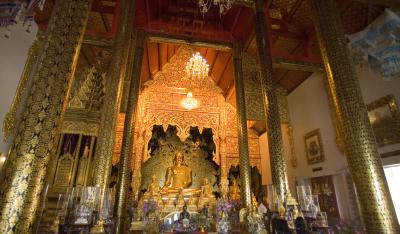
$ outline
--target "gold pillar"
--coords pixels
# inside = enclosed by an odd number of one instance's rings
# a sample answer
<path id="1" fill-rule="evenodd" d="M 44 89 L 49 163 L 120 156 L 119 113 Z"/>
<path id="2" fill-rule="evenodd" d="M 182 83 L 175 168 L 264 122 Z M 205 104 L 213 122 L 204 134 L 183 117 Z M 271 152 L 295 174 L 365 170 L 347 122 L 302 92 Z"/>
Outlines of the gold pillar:
<path id="1" fill-rule="evenodd" d="M 261 84 L 265 112 L 266 116 L 269 152 L 271 163 L 271 167 L 272 181 L 276 188 L 277 192 L 283 200 L 286 191 L 288 190 L 288 182 L 286 168 L 286 163 L 284 158 L 280 116 L 279 111 L 278 100 L 276 92 L 277 88 L 277 83 L 273 76 L 272 59 L 270 48 L 269 39 L 267 31 L 267 24 L 264 9 L 264 0 L 255 0 L 255 11 L 254 20 L 257 46 L 260 60 L 261 72 Z"/>
<path id="2" fill-rule="evenodd" d="M 50 160 L 50 153 L 55 142 L 58 127 L 65 109 L 69 92 L 73 78 L 91 6 L 91 0 L 65 0 L 56 2 L 44 42 L 44 46 L 38 61 L 38 66 L 33 75 L 33 80 L 25 106 L 22 121 L 19 126 L 17 134 L 15 138 L 0 181 L 0 233 L 31 233 L 37 215 L 41 194 L 43 189 L 47 166 Z"/>
<path id="3" fill-rule="evenodd" d="M 359 201 L 361 206 L 361 210 L 367 233 L 400 233 L 400 232 L 393 205 L 387 185 L 380 157 L 364 103 L 354 66 L 352 64 L 342 26 L 339 13 L 334 0 L 312 0 L 310 1 L 314 19 L 315 27 L 328 80 L 329 91 L 332 96 L 333 105 L 338 119 L 343 131 L 345 151 L 350 171 L 354 181 Z"/>
<path id="4" fill-rule="evenodd" d="M 242 59 L 241 61 L 242 54 L 241 45 L 235 44 L 233 49 L 234 63 L 235 77 L 234 75 L 235 81 L 236 100 L 237 118 L 238 142 L 239 148 L 240 166 L 241 190 L 241 196 L 242 202 L 247 208 L 251 208 L 251 178 L 249 160 L 248 137 L 247 127 L 246 110 L 245 96 L 243 76 L 242 65 Z"/>
<path id="5" fill-rule="evenodd" d="M 121 6 L 121 10 L 112 58 L 112 63 L 107 74 L 106 84 L 105 99 L 102 110 L 103 110 L 101 122 L 101 126 L 96 149 L 94 167 L 95 172 L 93 180 L 94 185 L 105 189 L 108 186 L 111 169 L 111 165 L 115 142 L 115 128 L 121 100 L 123 81 L 126 74 L 126 67 L 128 55 L 130 37 L 133 27 L 134 5 L 134 1 L 127 0 L 123 0 Z"/>
<path id="6" fill-rule="evenodd" d="M 118 181 L 116 189 L 117 194 L 116 197 L 116 203 L 115 212 L 117 221 L 116 224 L 116 234 L 124 233 L 124 221 L 128 220 L 130 219 L 126 219 L 126 201 L 127 195 L 130 185 L 131 159 L 133 144 L 135 125 L 136 113 L 139 95 L 140 82 L 141 68 L 143 57 L 144 35 L 144 31 L 140 30 L 136 32 L 136 40 L 132 40 L 131 53 L 134 51 L 133 61 L 128 64 L 127 75 L 131 76 L 128 97 L 127 109 L 124 122 L 124 129 L 123 133 L 121 154 L 119 164 L 118 177 Z"/>

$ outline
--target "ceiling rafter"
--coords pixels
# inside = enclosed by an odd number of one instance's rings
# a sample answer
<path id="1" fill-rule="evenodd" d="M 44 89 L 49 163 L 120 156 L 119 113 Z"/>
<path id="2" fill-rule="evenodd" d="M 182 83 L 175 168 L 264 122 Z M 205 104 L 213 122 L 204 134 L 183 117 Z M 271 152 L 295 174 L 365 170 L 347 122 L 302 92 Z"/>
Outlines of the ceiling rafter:
<path id="1" fill-rule="evenodd" d="M 213 74 L 213 71 L 216 60 L 219 53 L 219 51 L 217 50 L 212 51 L 215 53 L 214 56 L 213 58 L 212 56 L 212 61 L 208 61 L 210 66 L 209 69 L 210 67 L 210 74 Z M 207 49 L 206 58 L 206 60 L 208 56 L 207 56 L 210 52 L 211 54 L 211 49 L 209 49 L 211 48 Z"/>
<path id="2" fill-rule="evenodd" d="M 92 65 L 91 62 L 86 54 L 85 50 L 84 49 L 83 47 L 81 50 L 81 54 L 84 59 L 84 60 L 88 65 Z"/>
<path id="3" fill-rule="evenodd" d="M 113 6 L 103 5 L 101 0 L 94 0 L 92 4 L 92 9 L 90 9 L 94 12 L 102 13 L 113 14 L 115 10 L 115 7 Z"/>
<path id="4" fill-rule="evenodd" d="M 221 76 L 222 78 L 228 66 L 232 56 L 232 54 L 227 55 L 230 57 L 228 58 L 223 66 L 222 72 L 220 74 L 217 80 L 216 81 L 219 86 L 221 82 Z"/>
<path id="5" fill-rule="evenodd" d="M 238 12 L 235 17 L 234 21 L 230 30 L 231 33 L 233 33 L 234 29 L 235 29 L 241 13 L 243 8 L 243 7 L 244 6 L 240 5 Z"/>
<path id="6" fill-rule="evenodd" d="M 107 27 L 109 26 L 107 25 L 105 17 L 103 13 L 100 13 L 100 16 L 104 27 L 106 32 L 109 32 L 111 30 Z"/>
<path id="7" fill-rule="evenodd" d="M 300 7 L 304 1 L 305 0 L 297 0 L 292 7 L 288 13 L 288 14 L 285 20 L 288 24 L 289 23 L 293 20 L 293 18 L 297 11 Z"/>
<path id="8" fill-rule="evenodd" d="M 157 51 L 153 53 L 149 53 L 152 49 L 145 46 L 146 53 L 143 69 L 143 78 L 152 77 L 151 72 L 162 69 L 163 65 L 171 59 L 176 52 L 180 44 L 184 44 L 200 48 L 211 47 L 207 49 L 199 49 L 210 65 L 210 73 L 215 81 L 222 87 L 226 96 L 234 96 L 234 80 L 227 75 L 234 70 L 226 63 L 232 58 L 221 55 L 232 49 L 232 43 L 242 42 L 244 50 L 258 59 L 258 50 L 255 41 L 255 34 L 252 20 L 253 12 L 248 0 L 239 3 L 227 14 L 220 17 L 215 8 L 203 17 L 199 13 L 197 4 L 193 1 L 181 0 L 139 0 L 136 9 L 135 27 L 144 29 L 151 38 L 164 38 L 156 41 Z M 268 23 L 274 27 L 268 32 L 271 42 L 271 53 L 274 71 L 281 84 L 285 84 L 287 89 L 289 90 L 301 83 L 308 74 L 315 71 L 323 71 L 311 21 L 305 0 L 277 1 L 265 0 L 265 11 Z M 118 23 L 121 0 L 94 0 L 92 7 L 91 20 L 97 24 L 86 32 L 84 40 L 85 46 L 89 45 L 93 47 L 82 49 L 81 64 L 90 63 L 96 60 L 98 49 L 106 49 L 112 47 Z M 374 16 L 379 13 L 383 5 L 392 4 L 397 4 L 399 0 L 338 0 L 338 6 L 344 21 L 360 15 L 365 18 L 365 11 L 366 3 L 374 8 Z M 42 29 L 47 27 L 54 0 L 48 0 L 44 8 L 46 13 L 36 15 Z M 177 17 L 185 18 L 184 25 L 175 24 Z M 175 26 L 179 26 L 178 31 L 169 30 Z M 205 24 L 192 24 L 197 20 L 201 21 Z M 283 17 L 272 13 L 279 13 L 281 8 Z M 183 14 L 177 16 L 173 14 L 179 11 Z M 356 27 L 361 27 L 364 22 L 360 22 Z M 295 51 L 290 51 L 295 47 Z"/>

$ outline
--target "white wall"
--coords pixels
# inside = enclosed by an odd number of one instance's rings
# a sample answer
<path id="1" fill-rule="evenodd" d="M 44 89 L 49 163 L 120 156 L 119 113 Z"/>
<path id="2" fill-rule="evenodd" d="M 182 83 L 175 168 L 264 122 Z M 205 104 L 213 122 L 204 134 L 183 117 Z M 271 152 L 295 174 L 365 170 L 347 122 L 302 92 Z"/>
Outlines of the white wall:
<path id="1" fill-rule="evenodd" d="M 294 146 L 298 162 L 298 166 L 291 169 L 294 175 L 299 179 L 328 175 L 337 173 L 346 168 L 346 162 L 345 158 L 335 143 L 335 131 L 331 119 L 328 98 L 324 86 L 322 73 L 315 73 L 304 82 L 288 96 L 288 101 L 291 121 L 293 129 L 294 142 Z M 316 129 L 320 130 L 325 159 L 324 162 L 308 165 L 306 158 L 306 153 L 304 139 L 304 135 Z M 312 168 L 322 167 L 322 170 L 313 172 Z"/>
<path id="2" fill-rule="evenodd" d="M 301 181 L 303 179 L 327 175 L 333 175 L 333 180 L 336 190 L 336 194 L 338 201 L 339 211 L 342 218 L 348 218 L 352 216 L 349 207 L 347 188 L 344 174 L 345 174 L 347 167 L 346 159 L 335 143 L 335 131 L 332 123 L 330 110 L 322 73 L 315 73 L 304 82 L 288 96 L 289 108 L 294 138 L 294 146 L 298 161 L 298 166 L 295 168 L 288 166 L 289 174 L 291 174 Z M 394 94 L 399 106 L 400 98 L 400 78 L 392 81 L 385 81 L 366 67 L 357 67 L 357 73 L 364 100 L 366 104 L 389 94 Z M 304 135 L 315 129 L 320 129 L 325 156 L 325 162 L 310 165 L 307 164 L 305 152 Z M 387 165 L 400 163 L 400 155 L 395 157 L 386 158 L 382 160 L 384 165 Z M 389 152 L 400 149 L 400 144 L 378 148 L 380 153 Z M 314 167 L 322 167 L 323 170 L 316 172 L 311 172 Z"/>
<path id="3" fill-rule="evenodd" d="M 7 142 L 3 142 L 3 122 L 5 114 L 8 112 L 12 102 L 27 57 L 28 50 L 33 41 L 34 41 L 37 30 L 37 26 L 33 22 L 30 34 L 26 32 L 26 28 L 19 24 L 10 27 L 11 31 L 11 35 L 8 39 L 4 37 L 5 32 L 5 28 L 0 28 L 0 123 L 1 127 L 0 136 L 0 153 L 7 153 L 8 151 L 11 140 Z"/>

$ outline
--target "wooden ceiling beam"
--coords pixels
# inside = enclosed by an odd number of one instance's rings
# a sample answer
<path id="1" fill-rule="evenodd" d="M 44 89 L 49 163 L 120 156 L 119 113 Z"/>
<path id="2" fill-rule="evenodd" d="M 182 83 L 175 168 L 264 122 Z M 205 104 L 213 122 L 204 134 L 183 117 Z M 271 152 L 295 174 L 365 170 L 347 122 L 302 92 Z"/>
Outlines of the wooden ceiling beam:
<path id="1" fill-rule="evenodd" d="M 106 32 L 109 32 L 110 30 L 108 27 L 108 26 L 106 22 L 106 20 L 103 13 L 100 13 L 100 16 L 104 27 Z"/>
<path id="2" fill-rule="evenodd" d="M 226 90 L 225 100 L 229 102 L 229 101 L 233 95 L 235 91 L 235 88 L 234 81 L 232 82 L 233 84 L 229 86 L 227 92 Z"/>
<path id="3" fill-rule="evenodd" d="M 225 31 L 210 27 L 204 27 L 199 31 L 191 26 L 183 25 L 173 22 L 164 20 L 150 21 L 143 29 L 149 33 L 157 35 L 164 35 L 161 37 L 172 38 L 179 40 L 183 40 L 178 44 L 192 44 L 193 46 L 206 47 L 225 47 L 232 48 L 232 43 L 236 41 L 235 39 L 229 31 Z M 205 43 L 207 45 L 201 45 Z"/>
<path id="4" fill-rule="evenodd" d="M 91 11 L 101 13 L 114 14 L 115 8 L 116 7 L 112 6 L 103 5 L 100 0 L 95 0 L 92 5 L 92 7 Z"/>
<path id="5" fill-rule="evenodd" d="M 151 28 L 147 28 L 146 34 L 149 41 L 161 43 L 162 42 L 166 43 L 181 44 L 193 46 L 197 47 L 201 47 L 212 48 L 218 50 L 225 51 L 229 51 L 232 47 L 232 43 L 228 42 L 224 42 L 218 41 L 202 38 L 190 36 L 171 34 L 161 32 L 157 31 L 153 31 Z"/>
<path id="6" fill-rule="evenodd" d="M 86 54 L 84 49 L 83 47 L 80 51 L 80 55 L 83 55 L 81 56 L 85 59 L 84 60 L 88 65 L 92 65 L 92 64 L 90 60 Z"/>
<path id="7" fill-rule="evenodd" d="M 225 96 L 227 92 L 227 91 L 232 85 L 234 81 L 234 77 L 233 79 L 234 73 L 233 61 L 233 56 L 230 56 L 230 58 L 227 63 L 219 80 L 218 79 L 218 84 L 221 89 L 223 89 L 224 93 Z"/>
<path id="8" fill-rule="evenodd" d="M 141 83 L 143 84 L 148 80 L 150 79 L 150 75 L 149 64 L 148 55 L 146 45 L 145 45 L 143 57 L 142 67 L 141 68 Z"/>
<path id="9" fill-rule="evenodd" d="M 159 49 L 160 65 L 160 69 L 162 69 L 164 65 L 168 62 L 168 44 L 162 43 L 160 43 L 159 45 Z"/>
<path id="10" fill-rule="evenodd" d="M 238 12 L 235 17 L 234 21 L 230 30 L 231 32 L 232 34 L 234 30 L 235 29 L 239 18 L 242 11 L 243 6 L 241 5 L 239 8 Z"/>
<path id="11" fill-rule="evenodd" d="M 92 37 L 89 35 L 85 35 L 85 37 L 83 40 L 83 44 L 85 44 L 99 47 L 110 48 L 113 46 L 114 41 L 112 38 L 106 37 Z"/>
<path id="12" fill-rule="evenodd" d="M 160 70 L 159 63 L 158 44 L 154 42 L 148 41 L 147 46 L 148 51 L 149 63 L 150 72 L 152 76 L 157 72 Z"/>
<path id="13" fill-rule="evenodd" d="M 211 75 L 214 67 L 214 65 L 219 52 L 218 50 L 214 50 L 210 48 L 208 48 L 207 51 L 206 56 L 205 58 L 210 66 L 209 69 L 210 69 L 210 73 Z"/>
<path id="14" fill-rule="evenodd" d="M 215 82 L 219 85 L 220 84 L 220 80 L 227 67 L 232 56 L 230 52 L 220 52 L 222 53 L 218 53 L 214 67 L 212 71 L 213 77 L 215 78 Z"/>
<path id="15" fill-rule="evenodd" d="M 173 44 L 168 43 L 167 46 L 168 44 L 167 48 L 168 46 L 167 51 L 168 49 L 167 53 L 168 51 L 168 61 L 170 61 L 172 57 L 175 53 L 175 48 L 174 50 L 175 45 Z"/>
<path id="16" fill-rule="evenodd" d="M 288 14 L 285 20 L 288 23 L 290 23 L 292 20 L 297 11 L 300 7 L 304 1 L 305 0 L 297 0 L 293 5 L 289 12 L 288 13 Z"/>
<path id="17" fill-rule="evenodd" d="M 207 48 L 203 47 L 199 47 L 195 49 L 197 50 L 195 51 L 198 51 L 203 58 L 205 58 L 207 50 Z"/>
<path id="18" fill-rule="evenodd" d="M 272 58 L 273 62 L 273 66 L 274 68 L 278 68 L 292 70 L 304 71 L 315 72 L 321 72 L 324 70 L 323 67 L 321 63 L 305 62 L 297 60 L 293 60 L 285 58 L 274 57 Z"/>

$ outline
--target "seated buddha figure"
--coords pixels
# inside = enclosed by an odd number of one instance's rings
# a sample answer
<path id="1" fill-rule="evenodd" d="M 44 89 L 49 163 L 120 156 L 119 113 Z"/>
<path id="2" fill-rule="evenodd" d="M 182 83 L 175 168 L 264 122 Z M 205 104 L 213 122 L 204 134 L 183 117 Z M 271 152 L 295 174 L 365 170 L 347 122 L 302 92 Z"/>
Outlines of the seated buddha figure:
<path id="1" fill-rule="evenodd" d="M 207 198 L 212 197 L 213 197 L 212 190 L 212 188 L 209 183 L 208 178 L 205 178 L 202 186 L 201 187 L 201 197 Z"/>
<path id="2" fill-rule="evenodd" d="M 174 159 L 174 165 L 170 167 L 167 168 L 165 183 L 161 191 L 163 193 L 177 193 L 183 190 L 183 192 L 192 185 L 192 169 L 184 164 L 184 157 L 182 153 L 181 152 L 177 152 Z"/>
<path id="3" fill-rule="evenodd" d="M 199 199 L 198 206 L 201 207 L 208 203 L 213 201 L 214 199 L 214 197 L 212 193 L 212 188 L 210 184 L 209 183 L 208 178 L 205 178 L 203 182 L 203 184 L 200 189 L 200 195 Z"/>
<path id="4" fill-rule="evenodd" d="M 152 177 L 152 181 L 148 187 L 147 192 L 145 194 L 146 197 L 150 199 L 154 198 L 158 198 L 160 196 L 159 191 L 160 193 L 160 188 L 159 184 L 155 175 L 153 173 Z"/>
<path id="5" fill-rule="evenodd" d="M 240 189 L 238 185 L 237 186 L 237 182 L 236 179 L 233 179 L 232 184 L 229 188 L 229 198 L 232 200 L 240 200 Z"/>

